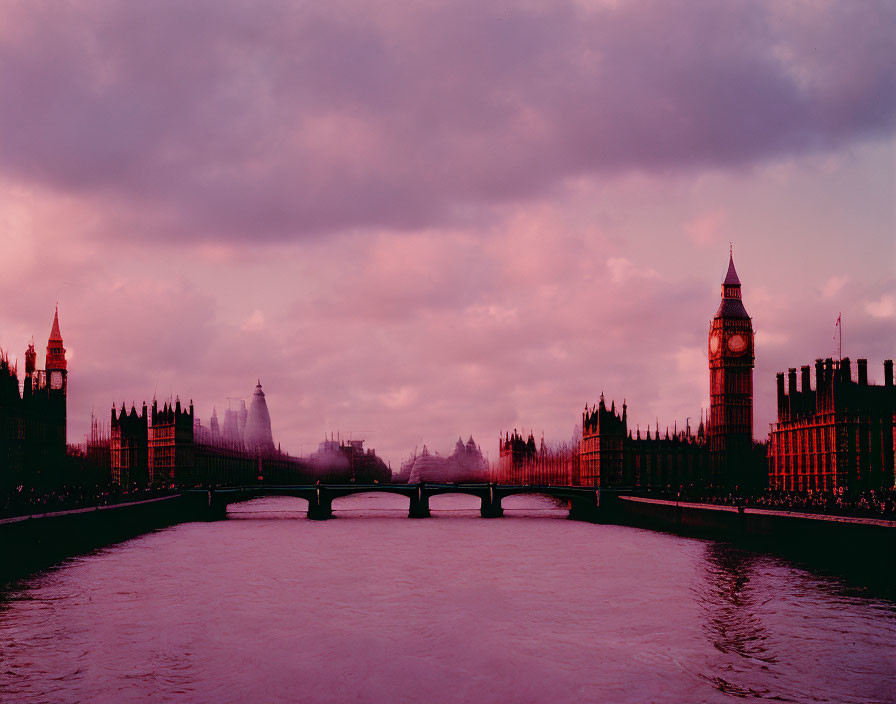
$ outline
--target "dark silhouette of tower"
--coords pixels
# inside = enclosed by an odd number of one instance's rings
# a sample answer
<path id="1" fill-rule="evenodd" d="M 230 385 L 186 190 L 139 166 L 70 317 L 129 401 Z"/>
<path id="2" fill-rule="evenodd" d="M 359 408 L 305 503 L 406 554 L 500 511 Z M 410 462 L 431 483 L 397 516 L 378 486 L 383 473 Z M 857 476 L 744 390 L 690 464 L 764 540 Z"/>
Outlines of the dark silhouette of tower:
<path id="1" fill-rule="evenodd" d="M 50 405 L 52 414 L 58 419 L 57 433 L 62 433 L 60 437 L 55 438 L 64 448 L 66 440 L 66 408 L 67 386 L 67 363 L 65 357 L 65 351 L 59 325 L 57 306 L 55 313 L 51 331 L 48 341 L 46 355 L 46 372 Z"/>
<path id="2" fill-rule="evenodd" d="M 722 285 L 722 301 L 709 329 L 710 411 L 708 431 L 713 484 L 742 485 L 752 450 L 753 428 L 753 392 L 754 336 L 751 320 L 742 302 L 740 285 L 731 254 L 727 274 Z"/>

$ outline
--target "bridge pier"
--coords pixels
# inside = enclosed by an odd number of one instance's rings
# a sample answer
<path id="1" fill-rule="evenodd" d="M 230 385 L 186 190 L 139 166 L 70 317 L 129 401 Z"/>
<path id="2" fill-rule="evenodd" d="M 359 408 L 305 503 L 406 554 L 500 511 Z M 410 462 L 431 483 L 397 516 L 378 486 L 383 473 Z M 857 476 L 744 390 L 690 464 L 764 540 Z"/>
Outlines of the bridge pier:
<path id="1" fill-rule="evenodd" d="M 593 493 L 586 496 L 569 498 L 569 518 L 573 520 L 577 520 L 596 523 L 599 522 L 600 515 L 598 490 L 595 489 Z"/>
<path id="2" fill-rule="evenodd" d="M 205 514 L 205 521 L 214 521 L 226 519 L 227 503 L 219 492 L 213 490 L 209 490 L 207 496 L 207 508 Z"/>
<path id="3" fill-rule="evenodd" d="M 322 489 L 318 488 L 315 495 L 309 499 L 307 517 L 311 520 L 326 520 L 332 518 L 332 497 L 328 496 Z"/>
<path id="4" fill-rule="evenodd" d="M 501 498 L 495 490 L 495 485 L 490 483 L 487 493 L 482 496 L 480 512 L 482 518 L 497 518 L 503 516 L 503 509 L 501 505 Z"/>
<path id="5" fill-rule="evenodd" d="M 431 517 L 429 502 L 429 496 L 425 491 L 423 481 L 418 486 L 416 492 L 410 496 L 409 518 L 426 518 Z"/>

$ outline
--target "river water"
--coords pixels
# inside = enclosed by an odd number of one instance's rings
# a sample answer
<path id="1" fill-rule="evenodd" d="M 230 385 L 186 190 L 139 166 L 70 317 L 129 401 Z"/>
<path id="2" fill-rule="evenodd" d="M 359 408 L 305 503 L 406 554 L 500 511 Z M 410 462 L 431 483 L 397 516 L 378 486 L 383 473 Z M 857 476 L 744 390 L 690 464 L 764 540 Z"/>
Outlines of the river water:
<path id="1" fill-rule="evenodd" d="M 505 500 L 505 519 L 480 519 L 477 500 L 459 495 L 433 498 L 433 519 L 408 520 L 406 498 L 370 494 L 337 500 L 335 521 L 311 522 L 303 518 L 304 501 L 284 498 L 262 499 L 231 507 L 226 521 L 177 525 L 75 559 L 0 591 L 0 702 L 496 702 L 726 702 L 749 698 L 802 702 L 896 702 L 896 605 L 846 589 L 836 580 L 801 569 L 782 559 L 713 542 L 630 528 L 572 522 L 546 498 L 518 497 Z"/>

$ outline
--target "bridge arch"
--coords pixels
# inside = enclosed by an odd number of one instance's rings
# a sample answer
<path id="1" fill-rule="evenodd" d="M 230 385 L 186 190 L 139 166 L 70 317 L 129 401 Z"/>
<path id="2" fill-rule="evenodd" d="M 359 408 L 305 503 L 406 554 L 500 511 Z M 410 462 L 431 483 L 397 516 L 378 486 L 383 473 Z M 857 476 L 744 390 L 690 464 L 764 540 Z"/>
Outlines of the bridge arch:
<path id="1" fill-rule="evenodd" d="M 307 514 L 310 504 L 309 497 L 280 495 L 263 495 L 242 497 L 238 500 L 229 502 L 226 507 L 226 515 L 228 519 L 235 518 L 275 518 L 298 514 Z M 255 507 L 255 502 L 271 499 L 274 501 L 266 501 Z"/>
<path id="2" fill-rule="evenodd" d="M 332 511 L 338 512 L 374 510 L 397 511 L 409 511 L 410 504 L 414 501 L 413 491 L 397 488 L 393 490 L 384 488 L 379 490 L 371 490 L 363 489 L 346 493 L 341 493 L 333 496 L 331 501 Z M 355 500 L 365 498 L 373 500 L 364 505 Z"/>

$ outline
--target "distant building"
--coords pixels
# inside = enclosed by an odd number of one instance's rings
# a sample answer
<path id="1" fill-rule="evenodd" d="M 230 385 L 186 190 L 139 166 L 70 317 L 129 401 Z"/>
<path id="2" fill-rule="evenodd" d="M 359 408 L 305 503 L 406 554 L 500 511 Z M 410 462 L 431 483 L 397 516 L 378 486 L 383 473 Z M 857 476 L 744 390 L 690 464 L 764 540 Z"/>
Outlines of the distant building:
<path id="1" fill-rule="evenodd" d="M 47 345 L 45 370 L 36 369 L 36 352 L 32 342 L 25 351 L 25 370 L 23 383 L 20 389 L 17 367 L 9 362 L 8 354 L 0 352 L 0 482 L 6 485 L 30 483 L 39 475 L 60 471 L 66 456 L 67 364 L 64 345 L 60 330 L 57 307 Z"/>
<path id="2" fill-rule="evenodd" d="M 271 421 L 264 394 L 259 379 L 246 418 L 244 434 L 244 443 L 248 451 L 262 454 L 271 454 L 275 452 L 275 447 L 272 436 Z"/>
<path id="3" fill-rule="evenodd" d="M 320 443 L 318 450 L 310 455 L 309 459 L 314 479 L 324 482 L 388 483 L 392 478 L 392 472 L 373 449 L 364 449 L 362 440 L 348 440 L 334 439 L 332 435 Z"/>
<path id="4" fill-rule="evenodd" d="M 250 410 L 242 401 L 239 410 L 226 409 L 223 429 L 218 426 L 217 411 L 213 410 L 209 427 L 202 426 L 195 414 L 192 402 L 185 409 L 178 400 L 160 405 L 155 399 L 148 414 L 145 403 L 141 414 L 133 407 L 127 412 L 123 404 L 120 412 L 113 407 L 110 446 L 112 481 L 121 486 L 167 486 L 173 484 L 182 486 L 254 483 L 261 481 L 293 482 L 311 480 L 307 464 L 278 450 L 272 441 L 270 415 L 259 383 Z"/>
<path id="5" fill-rule="evenodd" d="M 788 369 L 786 388 L 784 372 L 777 374 L 777 422 L 771 425 L 768 449 L 769 487 L 781 490 L 838 490 L 842 488 L 860 490 L 894 486 L 894 441 L 896 414 L 896 388 L 893 381 L 893 360 L 884 361 L 884 385 L 869 384 L 867 360 L 857 359 L 857 379 L 853 380 L 850 358 L 835 359 L 815 360 L 815 389 L 811 385 L 812 368 L 807 364 L 800 368 L 801 387 L 797 388 L 797 369 Z"/>
<path id="6" fill-rule="evenodd" d="M 498 465 L 494 475 L 497 482 L 512 484 L 520 484 L 535 483 L 528 480 L 534 468 L 537 455 L 537 445 L 531 430 L 527 439 L 515 428 L 512 433 L 505 433 L 503 438 L 499 437 L 499 454 Z"/>
<path id="7" fill-rule="evenodd" d="M 515 429 L 512 434 L 505 433 L 504 437 L 499 439 L 499 456 L 497 464 L 491 468 L 491 481 L 508 484 L 551 485 L 563 485 L 572 486 L 580 484 L 580 439 L 577 435 L 572 442 L 550 447 L 545 444 L 544 439 L 537 445 L 532 431 L 526 439 Z"/>
<path id="8" fill-rule="evenodd" d="M 420 482 L 447 483 L 459 482 L 468 483 L 487 482 L 489 477 L 488 465 L 479 447 L 471 436 L 465 444 L 460 437 L 455 446 L 455 450 L 450 456 L 446 457 L 431 453 L 425 445 L 421 454 L 416 454 L 402 465 L 401 471 L 394 481 L 416 483 Z"/>

